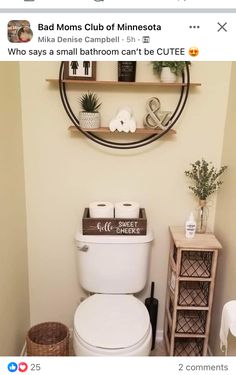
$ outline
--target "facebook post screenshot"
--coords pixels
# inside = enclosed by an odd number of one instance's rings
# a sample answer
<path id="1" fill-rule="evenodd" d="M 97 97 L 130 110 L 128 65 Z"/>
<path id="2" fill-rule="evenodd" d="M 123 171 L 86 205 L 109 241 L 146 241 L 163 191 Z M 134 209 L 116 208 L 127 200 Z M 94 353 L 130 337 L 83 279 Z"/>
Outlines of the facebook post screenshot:
<path id="1" fill-rule="evenodd" d="M 41 375 L 88 374 L 107 375 L 160 373 L 164 372 L 173 375 L 234 375 L 236 371 L 236 197 L 236 105 L 236 3 L 232 0 L 148 0 L 136 2 L 128 0 L 70 0 L 57 2 L 48 0 L 2 0 L 0 6 L 0 310 L 0 374 L 20 373 Z"/>

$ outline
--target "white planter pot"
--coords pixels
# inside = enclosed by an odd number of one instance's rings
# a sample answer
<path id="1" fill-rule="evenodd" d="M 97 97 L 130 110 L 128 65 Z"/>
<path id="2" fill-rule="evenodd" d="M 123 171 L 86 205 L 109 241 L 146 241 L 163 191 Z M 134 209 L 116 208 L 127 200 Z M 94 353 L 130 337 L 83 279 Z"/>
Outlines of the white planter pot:
<path id="1" fill-rule="evenodd" d="M 172 83 L 176 82 L 177 78 L 176 74 L 171 72 L 171 71 L 169 67 L 163 67 L 161 73 L 160 78 L 161 82 L 166 83 Z"/>
<path id="2" fill-rule="evenodd" d="M 80 127 L 83 129 L 96 129 L 100 127 L 100 113 L 96 112 L 97 113 L 81 112 L 79 114 L 79 119 Z"/>

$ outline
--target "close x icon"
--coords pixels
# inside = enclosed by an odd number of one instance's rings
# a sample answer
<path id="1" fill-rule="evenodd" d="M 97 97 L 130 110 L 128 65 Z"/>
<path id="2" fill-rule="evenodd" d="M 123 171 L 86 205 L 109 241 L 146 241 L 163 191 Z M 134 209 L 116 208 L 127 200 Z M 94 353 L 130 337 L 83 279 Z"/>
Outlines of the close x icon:
<path id="1" fill-rule="evenodd" d="M 217 31 L 219 32 L 222 31 L 227 32 L 228 31 L 227 28 L 227 22 L 222 23 L 218 22 L 217 21 L 218 29 Z"/>

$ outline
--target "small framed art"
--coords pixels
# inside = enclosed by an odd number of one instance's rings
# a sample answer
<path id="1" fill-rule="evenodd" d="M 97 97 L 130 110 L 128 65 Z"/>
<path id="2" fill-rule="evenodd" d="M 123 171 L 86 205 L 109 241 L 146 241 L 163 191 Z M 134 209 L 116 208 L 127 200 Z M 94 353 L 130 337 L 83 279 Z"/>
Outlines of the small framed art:
<path id="1" fill-rule="evenodd" d="M 92 61 L 67 61 L 66 63 L 65 61 L 64 72 L 64 79 L 73 80 L 96 80 L 96 62 Z"/>

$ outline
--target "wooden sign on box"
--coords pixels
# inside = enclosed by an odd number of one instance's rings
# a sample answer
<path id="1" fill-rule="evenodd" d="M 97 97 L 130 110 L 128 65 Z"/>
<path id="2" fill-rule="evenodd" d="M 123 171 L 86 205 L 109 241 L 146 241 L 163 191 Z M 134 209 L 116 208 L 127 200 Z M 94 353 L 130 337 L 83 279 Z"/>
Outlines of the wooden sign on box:
<path id="1" fill-rule="evenodd" d="M 89 213 L 89 208 L 85 208 L 82 220 L 83 235 L 146 235 L 147 225 L 146 213 L 144 208 L 140 208 L 140 213 L 139 218 L 90 218 Z"/>

